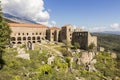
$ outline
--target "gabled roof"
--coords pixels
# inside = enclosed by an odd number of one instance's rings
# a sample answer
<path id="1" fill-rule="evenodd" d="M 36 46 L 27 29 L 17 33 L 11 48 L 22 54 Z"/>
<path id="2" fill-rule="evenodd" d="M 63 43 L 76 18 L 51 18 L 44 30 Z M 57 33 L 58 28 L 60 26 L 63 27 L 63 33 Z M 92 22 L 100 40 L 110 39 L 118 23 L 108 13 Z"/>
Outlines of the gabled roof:
<path id="1" fill-rule="evenodd" d="M 29 24 L 17 23 L 9 23 L 7 24 L 11 27 L 21 27 L 34 28 L 49 28 L 47 26 L 40 24 Z"/>

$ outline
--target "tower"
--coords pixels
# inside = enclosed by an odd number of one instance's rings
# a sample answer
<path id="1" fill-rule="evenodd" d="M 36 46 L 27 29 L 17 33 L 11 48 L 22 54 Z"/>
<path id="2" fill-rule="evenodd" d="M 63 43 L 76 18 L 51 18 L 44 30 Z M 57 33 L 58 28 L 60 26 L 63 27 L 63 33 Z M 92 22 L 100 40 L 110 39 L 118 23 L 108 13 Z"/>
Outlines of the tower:
<path id="1" fill-rule="evenodd" d="M 70 25 L 66 25 L 62 27 L 61 31 L 61 35 L 60 38 L 61 36 L 61 41 L 67 40 L 65 41 L 71 42 L 72 38 L 72 34 L 73 30 L 72 25 L 68 24 Z"/>

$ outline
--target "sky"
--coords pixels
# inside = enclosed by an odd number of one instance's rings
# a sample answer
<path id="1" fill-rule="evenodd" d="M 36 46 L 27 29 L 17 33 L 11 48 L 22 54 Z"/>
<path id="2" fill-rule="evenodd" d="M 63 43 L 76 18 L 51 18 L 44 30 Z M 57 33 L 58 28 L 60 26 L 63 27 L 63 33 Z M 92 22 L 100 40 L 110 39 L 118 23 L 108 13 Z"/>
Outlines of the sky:
<path id="1" fill-rule="evenodd" d="M 71 24 L 75 27 L 77 28 L 81 28 L 87 30 L 95 32 L 98 31 L 120 31 L 120 0 L 5 0 L 2 2 L 3 6 L 3 11 L 8 13 L 11 14 L 16 15 L 21 17 L 25 17 L 31 20 L 51 26 L 56 26 L 60 27 L 66 24 Z"/>

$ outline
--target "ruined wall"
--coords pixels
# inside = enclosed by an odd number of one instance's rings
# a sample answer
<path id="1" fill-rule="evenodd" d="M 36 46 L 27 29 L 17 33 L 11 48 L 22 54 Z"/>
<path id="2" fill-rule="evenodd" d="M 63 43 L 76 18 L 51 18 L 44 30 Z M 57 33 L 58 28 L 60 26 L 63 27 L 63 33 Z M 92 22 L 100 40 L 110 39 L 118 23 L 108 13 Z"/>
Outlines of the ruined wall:
<path id="1" fill-rule="evenodd" d="M 91 36 L 89 32 L 88 41 L 88 46 L 92 43 L 94 43 L 97 48 L 97 37 L 95 36 Z"/>
<path id="2" fill-rule="evenodd" d="M 67 25 L 63 26 L 61 30 L 60 37 L 61 41 L 68 40 L 66 41 L 71 42 L 72 38 L 72 34 L 73 30 L 72 25 Z"/>
<path id="3" fill-rule="evenodd" d="M 46 35 L 48 40 L 51 41 L 57 41 L 58 43 L 59 39 L 60 35 L 59 37 L 60 29 L 59 28 L 53 27 L 54 28 L 50 28 L 47 30 L 47 34 Z"/>
<path id="4" fill-rule="evenodd" d="M 72 37 L 72 44 L 74 45 L 75 42 L 79 43 L 82 49 L 87 49 L 88 46 L 92 43 L 94 43 L 97 48 L 97 37 L 95 36 L 91 36 L 91 34 L 89 32 L 85 31 L 81 31 L 79 32 L 73 32 Z"/>
<path id="5" fill-rule="evenodd" d="M 76 44 L 76 42 L 80 44 L 80 46 L 82 49 L 86 49 L 88 44 L 88 32 L 73 32 L 72 37 L 72 42 L 73 46 L 75 42 Z"/>

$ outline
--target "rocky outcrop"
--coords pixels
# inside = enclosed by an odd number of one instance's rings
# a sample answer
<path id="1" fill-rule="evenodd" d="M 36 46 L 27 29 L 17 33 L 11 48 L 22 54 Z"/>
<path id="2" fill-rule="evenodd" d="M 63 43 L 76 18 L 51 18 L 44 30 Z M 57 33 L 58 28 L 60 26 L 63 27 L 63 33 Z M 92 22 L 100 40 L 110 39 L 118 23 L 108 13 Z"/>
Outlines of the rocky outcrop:
<path id="1" fill-rule="evenodd" d="M 54 61 L 54 58 L 56 57 L 52 56 L 48 58 L 47 63 L 47 64 L 51 65 Z"/>
<path id="2" fill-rule="evenodd" d="M 78 58 L 76 63 L 79 65 L 84 65 L 86 70 L 91 71 L 97 71 L 94 66 L 95 63 L 97 62 L 95 58 L 94 60 L 94 58 L 96 54 L 95 52 L 84 52 L 82 53 L 80 58 Z"/>
<path id="3" fill-rule="evenodd" d="M 28 60 L 30 60 L 30 55 L 27 53 L 26 53 L 24 48 L 19 48 L 18 46 L 17 50 L 18 54 L 16 57 Z"/>
<path id="4" fill-rule="evenodd" d="M 76 77 L 75 76 L 76 80 L 84 80 L 86 79 L 82 77 L 78 78 L 80 77 Z"/>
<path id="5" fill-rule="evenodd" d="M 94 58 L 95 54 L 94 52 L 83 52 L 79 60 L 80 60 L 80 63 L 84 65 L 89 64 L 92 60 Z"/>
<path id="6" fill-rule="evenodd" d="M 111 57 L 115 59 L 117 58 L 117 54 L 115 53 L 111 53 Z"/>

